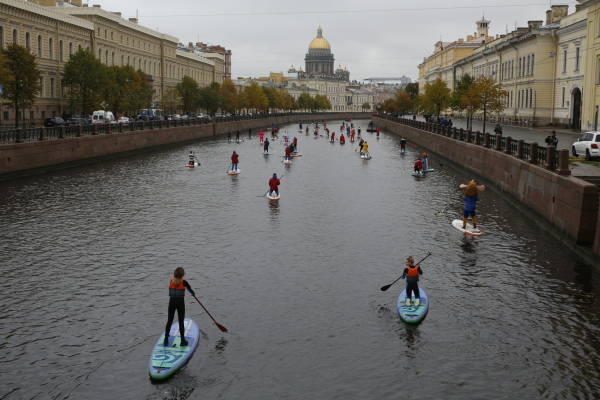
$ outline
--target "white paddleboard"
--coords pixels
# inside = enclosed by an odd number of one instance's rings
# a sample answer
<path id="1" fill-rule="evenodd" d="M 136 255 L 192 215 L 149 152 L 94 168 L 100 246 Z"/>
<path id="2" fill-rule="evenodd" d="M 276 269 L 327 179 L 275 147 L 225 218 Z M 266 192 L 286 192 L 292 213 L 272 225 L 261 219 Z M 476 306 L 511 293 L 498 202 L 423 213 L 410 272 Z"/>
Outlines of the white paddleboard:
<path id="1" fill-rule="evenodd" d="M 481 236 L 483 232 L 482 231 L 480 227 L 474 228 L 471 222 L 467 222 L 466 227 L 466 229 L 463 229 L 463 223 L 462 219 L 457 219 L 452 221 L 452 226 L 458 230 L 468 235 L 475 236 Z"/>
<path id="2" fill-rule="evenodd" d="M 280 194 L 276 194 L 274 191 L 273 194 L 267 194 L 267 198 L 272 201 L 278 201 L 280 198 Z"/>
<path id="3" fill-rule="evenodd" d="M 228 173 L 230 175 L 236 175 L 240 173 L 242 171 L 239 169 L 235 170 L 229 170 Z"/>

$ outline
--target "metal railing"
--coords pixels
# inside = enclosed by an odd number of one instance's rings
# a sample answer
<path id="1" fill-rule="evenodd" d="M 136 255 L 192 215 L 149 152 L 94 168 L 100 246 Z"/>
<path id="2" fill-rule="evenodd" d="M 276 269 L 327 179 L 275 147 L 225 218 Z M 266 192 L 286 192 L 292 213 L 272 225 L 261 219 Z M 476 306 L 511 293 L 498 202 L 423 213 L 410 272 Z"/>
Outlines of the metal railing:
<path id="1" fill-rule="evenodd" d="M 488 148 L 502 151 L 509 155 L 516 157 L 543 168 L 556 171 L 562 174 L 569 174 L 568 167 L 568 150 L 562 150 L 558 151 L 551 146 L 551 150 L 545 147 L 538 146 L 537 143 L 528 143 L 518 140 L 513 139 L 509 140 L 505 137 L 492 134 L 477 132 L 464 131 L 461 139 L 460 132 L 455 129 L 446 129 L 445 127 L 439 131 L 444 136 L 457 140 L 468 141 Z M 382 115 L 378 115 L 378 117 L 405 125 L 409 125 L 415 128 L 434 133 L 438 131 L 436 125 L 431 123 L 422 124 L 416 123 L 409 119 Z M 549 166 L 547 162 L 547 155 L 548 151 L 552 151 L 549 161 L 551 161 Z M 484 141 L 487 134 L 487 143 Z"/>

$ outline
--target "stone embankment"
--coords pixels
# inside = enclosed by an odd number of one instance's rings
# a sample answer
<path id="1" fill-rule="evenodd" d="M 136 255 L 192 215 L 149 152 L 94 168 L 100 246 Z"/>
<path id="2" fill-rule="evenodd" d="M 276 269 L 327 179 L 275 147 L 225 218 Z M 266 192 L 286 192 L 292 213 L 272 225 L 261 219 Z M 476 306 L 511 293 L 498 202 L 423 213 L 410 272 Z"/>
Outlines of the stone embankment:
<path id="1" fill-rule="evenodd" d="M 534 143 L 526 143 L 505 137 L 444 127 L 434 124 L 390 117 L 377 116 L 372 119 L 378 125 L 399 136 L 405 136 L 407 140 L 417 144 L 488 181 L 501 190 L 516 205 L 526 211 L 551 232 L 588 260 L 598 263 L 600 253 L 600 224 L 599 195 L 597 186 L 570 175 L 568 163 L 568 150 L 555 151 L 552 147 L 544 148 Z"/>

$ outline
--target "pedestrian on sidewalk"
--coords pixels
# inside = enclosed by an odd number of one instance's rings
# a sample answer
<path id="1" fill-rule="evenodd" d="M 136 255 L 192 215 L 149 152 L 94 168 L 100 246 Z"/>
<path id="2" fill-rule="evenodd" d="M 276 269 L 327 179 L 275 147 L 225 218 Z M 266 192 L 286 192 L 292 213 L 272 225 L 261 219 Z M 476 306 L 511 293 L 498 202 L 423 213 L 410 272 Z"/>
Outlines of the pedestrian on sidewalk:
<path id="1" fill-rule="evenodd" d="M 494 129 L 494 133 L 497 134 L 503 135 L 502 134 L 502 126 L 498 123 L 497 123 Z"/>
<path id="2" fill-rule="evenodd" d="M 556 132 L 553 130 L 552 129 L 550 136 L 548 136 L 545 140 L 545 141 L 548 145 L 549 146 L 553 146 L 556 148 L 558 143 L 558 139 L 556 136 Z"/>

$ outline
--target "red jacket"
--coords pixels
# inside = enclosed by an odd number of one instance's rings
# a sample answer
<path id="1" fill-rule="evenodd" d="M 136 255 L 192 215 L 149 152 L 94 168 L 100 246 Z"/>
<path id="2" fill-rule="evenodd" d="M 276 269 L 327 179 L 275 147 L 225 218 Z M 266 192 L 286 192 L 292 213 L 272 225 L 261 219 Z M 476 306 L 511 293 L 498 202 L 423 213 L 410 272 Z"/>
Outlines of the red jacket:
<path id="1" fill-rule="evenodd" d="M 231 156 L 232 164 L 238 164 L 239 162 L 238 158 L 239 156 L 238 154 L 234 154 Z"/>
<path id="2" fill-rule="evenodd" d="M 414 167 L 415 170 L 418 169 L 420 170 L 423 169 L 423 165 L 420 159 L 419 159 L 415 162 Z"/>
<path id="3" fill-rule="evenodd" d="M 331 138 L 331 140 L 335 140 L 335 133 L 332 133 Z"/>
<path id="4" fill-rule="evenodd" d="M 343 135 L 341 136 L 340 137 L 340 142 L 345 142 L 345 139 Z"/>
<path id="5" fill-rule="evenodd" d="M 285 148 L 285 154 L 287 155 L 291 155 L 292 151 L 291 146 L 290 148 L 289 146 Z"/>
<path id="6" fill-rule="evenodd" d="M 272 178 L 269 180 L 269 184 L 270 190 L 278 190 L 278 186 L 280 185 L 280 180 L 276 178 Z"/>

